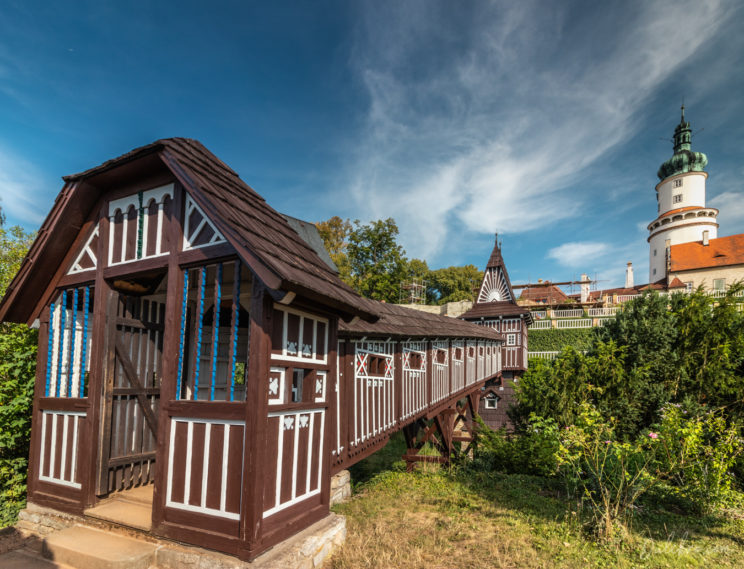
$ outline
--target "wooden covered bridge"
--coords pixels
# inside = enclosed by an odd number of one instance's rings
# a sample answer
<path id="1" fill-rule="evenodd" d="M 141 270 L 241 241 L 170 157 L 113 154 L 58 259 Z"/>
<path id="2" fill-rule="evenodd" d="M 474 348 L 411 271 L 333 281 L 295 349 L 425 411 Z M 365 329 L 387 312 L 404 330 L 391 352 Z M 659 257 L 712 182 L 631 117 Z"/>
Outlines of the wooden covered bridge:
<path id="1" fill-rule="evenodd" d="M 25 322 L 40 328 L 28 488 L 29 502 L 85 516 L 113 495 L 139 488 L 152 489 L 151 519 L 140 530 L 249 559 L 328 514 L 330 476 L 382 447 L 393 432 L 403 429 L 409 442 L 409 461 L 426 439 L 440 445 L 443 459 L 467 437 L 456 427 L 473 416 L 483 384 L 501 373 L 502 334 L 491 328 L 362 299 L 342 282 L 314 248 L 234 172 L 196 141 L 166 138 L 68 178 L 0 307 L 0 321 Z"/>

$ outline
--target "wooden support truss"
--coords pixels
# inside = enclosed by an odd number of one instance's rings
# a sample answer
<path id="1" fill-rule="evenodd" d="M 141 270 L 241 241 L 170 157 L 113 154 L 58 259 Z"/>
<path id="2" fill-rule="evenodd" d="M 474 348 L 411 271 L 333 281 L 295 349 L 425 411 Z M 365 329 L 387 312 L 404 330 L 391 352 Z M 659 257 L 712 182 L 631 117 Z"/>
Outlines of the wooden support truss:
<path id="1" fill-rule="evenodd" d="M 407 446 L 407 450 L 403 458 L 406 462 L 407 470 L 412 471 L 418 462 L 446 464 L 460 457 L 469 456 L 472 450 L 476 425 L 474 418 L 477 414 L 480 398 L 480 390 L 469 394 L 463 399 L 452 402 L 450 406 L 435 411 L 432 416 L 421 418 L 403 428 L 403 431 Z"/>

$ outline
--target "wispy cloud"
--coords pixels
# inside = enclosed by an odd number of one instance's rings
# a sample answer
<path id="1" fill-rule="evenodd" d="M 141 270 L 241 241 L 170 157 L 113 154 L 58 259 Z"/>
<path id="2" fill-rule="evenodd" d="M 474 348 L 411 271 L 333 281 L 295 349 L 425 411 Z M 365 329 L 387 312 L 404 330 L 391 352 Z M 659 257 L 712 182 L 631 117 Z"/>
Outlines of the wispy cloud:
<path id="1" fill-rule="evenodd" d="M 570 267 L 586 267 L 595 262 L 597 258 L 601 256 L 609 250 L 609 244 L 598 242 L 570 242 L 550 249 L 547 254 L 547 258 L 552 259 L 565 266 Z"/>
<path id="2" fill-rule="evenodd" d="M 1 148 L 0 149 L 0 207 L 9 220 L 35 227 L 43 221 L 47 206 L 39 207 L 39 196 L 43 195 L 43 186 L 42 177 L 33 165 Z"/>
<path id="3" fill-rule="evenodd" d="M 479 232 L 515 233 L 546 227 L 577 212 L 587 197 L 573 190 L 584 170 L 635 131 L 634 113 L 675 70 L 715 34 L 726 10 L 720 2 L 683 1 L 608 5 L 588 19 L 567 11 L 562 4 L 498 2 L 470 5 L 472 11 L 430 2 L 377 2 L 365 13 L 353 62 L 370 102 L 363 135 L 350 167 L 357 217 L 395 217 L 401 229 L 402 242 L 411 255 L 430 259 L 440 252 L 455 225 Z"/>

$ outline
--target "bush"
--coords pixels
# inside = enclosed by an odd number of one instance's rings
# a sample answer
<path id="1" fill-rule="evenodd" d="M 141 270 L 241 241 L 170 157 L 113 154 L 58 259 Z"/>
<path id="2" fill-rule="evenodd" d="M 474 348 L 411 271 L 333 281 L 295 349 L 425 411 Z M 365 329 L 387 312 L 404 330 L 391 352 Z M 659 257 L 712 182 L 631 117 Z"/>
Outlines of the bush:
<path id="1" fill-rule="evenodd" d="M 520 435 L 507 434 L 504 428 L 495 431 L 491 430 L 478 416 L 477 449 L 474 464 L 476 468 L 500 471 L 512 474 L 530 474 L 544 476 L 554 476 L 557 470 L 557 453 L 559 445 L 558 428 L 555 420 L 532 416 L 526 430 Z"/>
<path id="2" fill-rule="evenodd" d="M 27 459 L 29 451 L 31 416 L 37 347 L 37 332 L 21 325 L 1 324 L 0 329 L 0 527 L 13 523 L 18 512 L 25 504 Z"/>
<path id="3" fill-rule="evenodd" d="M 530 351 L 560 351 L 569 346 L 579 351 L 585 351 L 590 349 L 593 341 L 597 333 L 595 328 L 583 328 L 579 329 L 561 329 L 529 330 L 528 343 Z"/>
<path id="4" fill-rule="evenodd" d="M 662 443 L 663 452 L 659 456 L 659 466 L 671 483 L 671 491 L 684 498 L 691 509 L 699 513 L 709 513 L 729 503 L 733 495 L 732 487 L 733 477 L 731 470 L 742 451 L 742 442 L 739 436 L 741 428 L 738 424 L 728 424 L 721 410 L 698 409 L 689 411 L 680 405 L 671 405 L 663 409 L 663 417 L 658 429 L 658 435 Z"/>
<path id="5" fill-rule="evenodd" d="M 614 421 L 605 422 L 597 409 L 585 404 L 574 425 L 565 427 L 561 434 L 561 442 L 557 455 L 559 474 L 563 480 L 569 495 L 579 500 L 580 508 L 589 514 L 590 527 L 603 539 L 613 538 L 617 529 L 625 526 L 630 522 L 631 510 L 639 498 L 660 480 L 655 466 L 656 446 L 655 433 L 632 442 L 619 442 L 615 435 Z"/>

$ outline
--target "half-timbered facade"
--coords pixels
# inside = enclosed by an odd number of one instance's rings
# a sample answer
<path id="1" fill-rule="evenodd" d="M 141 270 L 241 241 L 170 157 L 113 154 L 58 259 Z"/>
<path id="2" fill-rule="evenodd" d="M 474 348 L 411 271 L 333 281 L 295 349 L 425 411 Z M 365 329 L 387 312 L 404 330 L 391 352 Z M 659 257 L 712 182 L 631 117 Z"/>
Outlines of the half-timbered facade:
<path id="1" fill-rule="evenodd" d="M 470 310 L 459 317 L 465 320 L 494 329 L 503 335 L 505 340 L 501 348 L 502 371 L 499 376 L 487 384 L 488 392 L 481 398 L 479 412 L 485 423 L 494 428 L 511 427 L 506 411 L 513 401 L 513 386 L 527 369 L 528 337 L 528 326 L 531 321 L 531 316 L 528 310 L 517 305 L 516 300 L 502 255 L 497 235 L 494 247 L 484 272 L 484 276 L 475 302 Z"/>
<path id="2" fill-rule="evenodd" d="M 151 523 L 138 530 L 250 558 L 328 514 L 330 475 L 380 448 L 395 430 L 406 429 L 414 461 L 416 428 L 437 425 L 446 459 L 456 421 L 472 418 L 483 383 L 501 373 L 503 335 L 496 330 L 362 299 L 346 285 L 295 230 L 234 172 L 195 140 L 166 138 L 69 178 L 0 305 L 0 320 L 39 326 L 39 341 L 28 486 L 30 502 L 85 516 L 112 496 L 136 488 L 152 488 Z"/>

